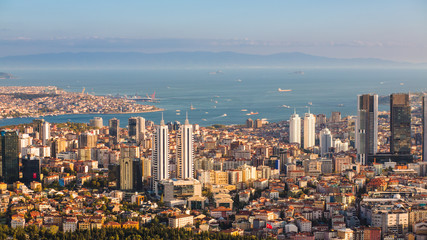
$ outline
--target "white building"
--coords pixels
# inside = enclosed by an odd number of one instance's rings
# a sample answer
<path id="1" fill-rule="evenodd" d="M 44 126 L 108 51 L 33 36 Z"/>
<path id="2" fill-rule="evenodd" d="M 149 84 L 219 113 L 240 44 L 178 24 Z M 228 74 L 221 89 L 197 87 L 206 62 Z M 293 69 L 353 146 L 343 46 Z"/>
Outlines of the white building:
<path id="1" fill-rule="evenodd" d="M 152 166 L 153 190 L 158 195 L 158 181 L 169 178 L 169 145 L 168 126 L 164 122 L 163 117 L 159 125 L 157 126 L 155 134 L 153 136 Z"/>
<path id="2" fill-rule="evenodd" d="M 189 122 L 187 117 L 184 125 L 181 126 L 179 131 L 177 135 L 176 145 L 177 149 L 177 177 L 184 179 L 188 179 L 193 178 L 194 174 L 193 151 L 193 126 Z"/>
<path id="3" fill-rule="evenodd" d="M 47 142 L 50 138 L 50 123 L 49 123 L 45 121 L 42 123 L 41 136 L 42 144 L 45 145 L 47 144 Z"/>
<path id="4" fill-rule="evenodd" d="M 315 146 L 315 129 L 316 119 L 314 115 L 309 112 L 305 114 L 304 123 L 304 148 L 306 149 Z"/>
<path id="5" fill-rule="evenodd" d="M 330 153 L 330 149 L 332 146 L 332 135 L 329 129 L 328 128 L 324 128 L 326 129 L 321 130 L 320 135 L 320 148 L 321 156 L 325 156 L 329 151 Z"/>
<path id="6" fill-rule="evenodd" d="M 77 230 L 77 224 L 78 222 L 76 218 L 66 218 L 68 219 L 64 219 L 63 226 L 63 231 L 66 232 L 73 232 Z"/>
<path id="7" fill-rule="evenodd" d="M 289 142 L 292 143 L 297 143 L 301 145 L 301 119 L 298 114 L 297 115 L 295 111 L 294 113 L 291 117 L 289 123 Z"/>
<path id="8" fill-rule="evenodd" d="M 181 228 L 187 226 L 192 226 L 193 224 L 194 219 L 192 215 L 187 215 L 183 214 L 185 215 L 180 215 L 173 217 L 169 218 L 169 227 L 176 228 Z"/>

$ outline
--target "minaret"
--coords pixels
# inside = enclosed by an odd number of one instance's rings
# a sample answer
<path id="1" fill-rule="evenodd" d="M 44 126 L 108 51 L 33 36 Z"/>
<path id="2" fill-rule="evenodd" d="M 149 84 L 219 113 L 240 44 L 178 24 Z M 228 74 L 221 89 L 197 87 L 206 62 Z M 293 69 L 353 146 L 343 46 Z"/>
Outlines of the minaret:
<path id="1" fill-rule="evenodd" d="M 187 112 L 186 117 L 185 124 L 180 126 L 179 131 L 177 135 L 177 177 L 184 179 L 189 179 L 193 178 L 194 173 L 193 160 L 193 126 L 189 123 L 188 116 Z"/>

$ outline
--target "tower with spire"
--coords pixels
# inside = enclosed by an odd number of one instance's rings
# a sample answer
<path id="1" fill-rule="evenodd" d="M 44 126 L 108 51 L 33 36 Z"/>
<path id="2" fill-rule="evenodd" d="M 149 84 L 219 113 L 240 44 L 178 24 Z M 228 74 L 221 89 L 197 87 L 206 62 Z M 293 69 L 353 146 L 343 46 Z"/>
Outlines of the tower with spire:
<path id="1" fill-rule="evenodd" d="M 162 118 L 159 125 L 156 126 L 156 130 L 153 136 L 152 167 L 153 189 L 156 195 L 160 195 L 159 191 L 158 184 L 161 180 L 169 178 L 169 139 L 168 126 L 164 124 L 163 113 L 162 114 Z"/>
<path id="2" fill-rule="evenodd" d="M 194 175 L 193 150 L 194 152 L 193 145 L 193 126 L 189 123 L 188 116 L 187 112 L 185 123 L 181 125 L 178 133 L 176 142 L 177 144 L 177 174 L 178 178 L 187 179 L 192 179 Z"/>

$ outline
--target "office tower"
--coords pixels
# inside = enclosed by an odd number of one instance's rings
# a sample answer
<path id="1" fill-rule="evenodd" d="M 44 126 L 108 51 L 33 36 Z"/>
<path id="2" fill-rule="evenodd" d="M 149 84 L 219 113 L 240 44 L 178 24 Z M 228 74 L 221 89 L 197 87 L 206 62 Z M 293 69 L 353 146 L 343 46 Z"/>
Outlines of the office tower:
<path id="1" fill-rule="evenodd" d="M 332 146 L 332 135 L 329 129 L 328 128 L 324 128 L 326 129 L 321 130 L 320 135 L 320 148 L 321 156 L 325 156 L 329 151 L 330 153 L 330 149 Z"/>
<path id="2" fill-rule="evenodd" d="M 64 138 L 54 138 L 51 144 L 51 156 L 55 158 L 57 158 L 57 154 L 63 152 L 65 152 L 67 149 L 67 140 Z"/>
<path id="3" fill-rule="evenodd" d="M 358 117 L 356 123 L 355 139 L 356 141 L 357 154 L 359 162 L 363 165 L 367 165 L 367 160 L 369 155 L 373 155 L 377 153 L 378 145 L 378 95 L 374 94 L 365 94 L 363 95 L 358 95 Z"/>
<path id="4" fill-rule="evenodd" d="M 310 110 L 309 112 L 305 114 L 304 123 L 304 148 L 306 149 L 314 146 L 315 144 L 315 129 L 316 119 L 314 115 L 310 113 Z"/>
<path id="5" fill-rule="evenodd" d="M 182 124 L 178 133 L 176 142 L 177 146 L 177 174 L 178 178 L 186 179 L 189 178 L 193 178 L 193 168 L 194 170 L 193 163 L 193 126 L 189 122 L 187 117 L 183 126 Z"/>
<path id="6" fill-rule="evenodd" d="M 427 96 L 425 95 L 424 94 L 422 101 L 422 105 L 423 125 L 423 161 L 426 162 L 427 162 Z"/>
<path id="7" fill-rule="evenodd" d="M 2 167 L 2 173 L 3 181 L 7 183 L 12 183 L 19 180 L 19 153 L 18 140 L 18 136 L 17 132 L 13 131 L 6 131 L 4 130 L 0 132 L 0 148 Z"/>
<path id="8" fill-rule="evenodd" d="M 95 148 L 97 144 L 97 135 L 89 132 L 84 132 L 79 135 L 79 148 L 84 148 L 86 147 L 91 148 Z"/>
<path id="9" fill-rule="evenodd" d="M 145 139 L 145 119 L 141 117 L 130 117 L 128 121 L 128 133 L 129 137 L 132 137 L 139 143 Z"/>
<path id="10" fill-rule="evenodd" d="M 332 112 L 331 115 L 331 122 L 336 123 L 341 121 L 341 113 L 339 112 Z"/>
<path id="11" fill-rule="evenodd" d="M 153 191 L 158 195 L 159 194 L 158 187 L 158 182 L 164 179 L 169 179 L 169 147 L 168 132 L 168 128 L 165 124 L 162 116 L 162 118 L 160 125 L 156 126 L 156 131 L 153 136 L 152 167 L 153 187 Z"/>
<path id="12" fill-rule="evenodd" d="M 292 143 L 299 143 L 297 144 L 301 145 L 301 119 L 295 110 L 294 113 L 291 117 L 289 123 L 289 142 Z"/>
<path id="13" fill-rule="evenodd" d="M 138 121 L 138 119 L 136 117 L 132 117 L 128 119 L 128 133 L 129 137 L 136 137 L 138 133 L 138 127 L 139 127 L 137 123 Z"/>
<path id="14" fill-rule="evenodd" d="M 393 154 L 410 154 L 411 144 L 411 110 L 409 98 L 409 94 L 400 93 L 390 94 L 390 128 L 391 132 L 390 143 L 390 152 Z"/>
<path id="15" fill-rule="evenodd" d="M 246 127 L 249 128 L 253 128 L 254 126 L 254 121 L 250 118 L 246 120 Z"/>
<path id="16" fill-rule="evenodd" d="M 112 137 L 114 141 L 114 143 L 117 143 L 119 140 L 120 135 L 119 137 L 120 132 L 119 130 L 120 120 L 116 118 L 114 118 L 109 120 L 109 133 L 110 137 Z"/>
<path id="17" fill-rule="evenodd" d="M 119 162 L 120 166 L 120 189 L 125 190 L 133 190 L 134 186 L 134 162 L 135 158 L 139 158 L 140 157 L 139 152 L 139 147 L 133 146 L 122 146 L 120 150 L 120 158 Z"/>
<path id="18" fill-rule="evenodd" d="M 103 121 L 102 117 L 94 117 L 94 119 L 91 119 L 90 122 L 90 126 L 97 128 L 102 128 L 103 126 Z"/>
<path id="19" fill-rule="evenodd" d="M 140 158 L 135 158 L 133 161 L 133 190 L 137 191 L 141 191 L 143 188 L 143 181 L 142 162 Z"/>
<path id="20" fill-rule="evenodd" d="M 36 158 L 30 159 L 32 158 L 26 159 L 25 157 L 22 161 L 23 171 L 22 169 L 23 177 L 23 183 L 28 184 L 33 181 L 41 181 L 41 175 L 40 177 L 41 172 L 41 168 L 40 159 Z"/>
<path id="21" fill-rule="evenodd" d="M 44 144 L 45 146 L 50 138 L 50 123 L 46 122 L 47 121 L 44 121 L 41 126 L 41 132 L 40 136 L 42 141 L 43 146 Z"/>

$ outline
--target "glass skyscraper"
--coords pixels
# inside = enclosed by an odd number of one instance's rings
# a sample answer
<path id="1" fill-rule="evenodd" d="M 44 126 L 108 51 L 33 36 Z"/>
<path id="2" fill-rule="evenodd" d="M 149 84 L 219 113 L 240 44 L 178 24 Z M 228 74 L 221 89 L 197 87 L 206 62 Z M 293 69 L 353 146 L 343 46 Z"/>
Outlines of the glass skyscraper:
<path id="1" fill-rule="evenodd" d="M 19 180 L 19 156 L 18 139 L 18 135 L 16 131 L 0 131 L 0 147 L 2 167 L 2 176 L 3 180 L 7 183 L 12 183 Z"/>
<path id="2" fill-rule="evenodd" d="M 390 95 L 390 127 L 391 131 L 390 144 L 390 152 L 393 154 L 410 154 L 411 144 L 411 110 L 409 98 L 409 94 L 398 93 Z"/>

